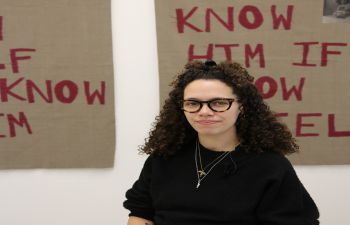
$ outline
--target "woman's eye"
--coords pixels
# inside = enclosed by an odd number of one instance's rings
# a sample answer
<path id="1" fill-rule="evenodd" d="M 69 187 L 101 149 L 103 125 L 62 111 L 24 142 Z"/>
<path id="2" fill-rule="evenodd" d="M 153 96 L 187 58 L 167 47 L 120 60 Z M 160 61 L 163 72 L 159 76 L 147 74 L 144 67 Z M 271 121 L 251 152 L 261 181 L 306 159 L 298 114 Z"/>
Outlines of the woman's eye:
<path id="1" fill-rule="evenodd" d="M 197 106 L 200 104 L 198 102 L 186 102 L 185 105 L 188 106 L 192 106 L 190 107 Z"/>
<path id="2" fill-rule="evenodd" d="M 215 100 L 217 101 L 213 101 L 212 104 L 216 106 L 224 106 L 228 104 L 227 101 L 221 100 Z"/>

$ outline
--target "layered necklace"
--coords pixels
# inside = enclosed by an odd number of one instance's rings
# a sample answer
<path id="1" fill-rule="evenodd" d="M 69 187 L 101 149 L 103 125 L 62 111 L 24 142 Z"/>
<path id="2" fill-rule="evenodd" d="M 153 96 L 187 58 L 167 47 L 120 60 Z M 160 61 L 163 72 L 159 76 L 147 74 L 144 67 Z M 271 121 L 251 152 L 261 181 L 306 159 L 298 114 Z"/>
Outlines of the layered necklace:
<path id="1" fill-rule="evenodd" d="M 208 164 L 203 168 L 201 153 L 201 150 L 198 138 L 196 142 L 195 153 L 195 161 L 197 176 L 197 183 L 196 188 L 198 189 L 200 185 L 202 180 L 204 180 L 209 173 L 213 170 L 215 166 L 219 164 L 225 157 L 231 153 L 231 151 L 227 151 L 222 153 L 216 158 L 211 162 Z M 199 164 L 198 162 L 199 160 Z"/>

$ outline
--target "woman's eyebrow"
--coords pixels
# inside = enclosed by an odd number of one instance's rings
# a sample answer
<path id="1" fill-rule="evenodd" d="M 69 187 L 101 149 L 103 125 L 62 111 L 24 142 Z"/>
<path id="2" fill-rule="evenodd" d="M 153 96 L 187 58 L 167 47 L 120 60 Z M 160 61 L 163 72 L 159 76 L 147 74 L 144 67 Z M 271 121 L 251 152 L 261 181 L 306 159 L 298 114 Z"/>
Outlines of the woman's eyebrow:
<path id="1" fill-rule="evenodd" d="M 205 100 L 197 98 L 191 97 L 184 99 L 185 100 L 203 101 L 209 101 L 223 99 L 234 99 L 234 97 L 215 97 Z"/>

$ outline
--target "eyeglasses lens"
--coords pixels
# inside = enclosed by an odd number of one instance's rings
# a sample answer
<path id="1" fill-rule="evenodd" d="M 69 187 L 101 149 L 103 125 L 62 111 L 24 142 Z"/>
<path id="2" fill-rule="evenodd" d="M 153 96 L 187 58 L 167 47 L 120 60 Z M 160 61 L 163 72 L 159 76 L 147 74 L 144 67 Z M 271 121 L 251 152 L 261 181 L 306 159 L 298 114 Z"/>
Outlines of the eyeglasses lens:
<path id="1" fill-rule="evenodd" d="M 192 100 L 184 100 L 183 103 L 183 110 L 189 112 L 197 112 L 201 109 L 203 104 L 206 103 L 208 104 L 210 109 L 216 112 L 221 112 L 225 111 L 229 109 L 231 105 L 232 100 L 231 102 L 229 99 L 217 99 L 213 100 L 204 102 Z"/>

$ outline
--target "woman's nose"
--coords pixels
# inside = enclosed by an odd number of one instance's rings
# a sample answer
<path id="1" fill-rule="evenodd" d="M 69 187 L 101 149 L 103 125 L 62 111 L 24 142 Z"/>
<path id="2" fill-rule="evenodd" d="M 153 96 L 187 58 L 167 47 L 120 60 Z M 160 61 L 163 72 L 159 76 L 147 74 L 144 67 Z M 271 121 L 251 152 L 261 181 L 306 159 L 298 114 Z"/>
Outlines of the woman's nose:
<path id="1" fill-rule="evenodd" d="M 201 109 L 200 109 L 198 113 L 201 114 L 207 114 L 212 115 L 214 113 L 209 107 L 207 103 L 203 103 L 203 105 Z"/>

